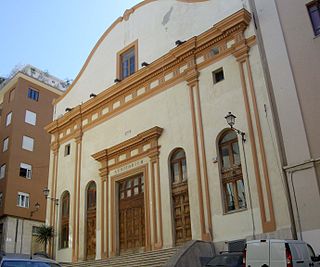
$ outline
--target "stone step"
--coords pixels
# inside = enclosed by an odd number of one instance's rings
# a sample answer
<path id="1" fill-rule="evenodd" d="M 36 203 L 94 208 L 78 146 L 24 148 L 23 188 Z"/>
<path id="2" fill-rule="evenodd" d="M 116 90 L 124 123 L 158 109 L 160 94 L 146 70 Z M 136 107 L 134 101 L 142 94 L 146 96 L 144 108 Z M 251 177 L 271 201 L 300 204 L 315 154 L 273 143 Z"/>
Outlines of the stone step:
<path id="1" fill-rule="evenodd" d="M 138 259 L 122 260 L 116 260 L 110 261 L 106 260 L 98 262 L 88 262 L 80 266 L 96 266 L 94 267 L 103 266 L 151 266 L 162 265 L 167 261 L 169 257 L 153 258 L 144 258 L 146 257 Z M 80 265 L 72 265 L 77 267 Z"/>
<path id="2" fill-rule="evenodd" d="M 172 248 L 165 249 L 146 252 L 134 253 L 127 253 L 117 256 L 106 259 L 97 260 L 89 261 L 74 263 L 75 264 L 65 263 L 61 265 L 64 267 L 100 267 L 104 266 L 109 267 L 117 266 L 118 267 L 146 267 L 150 266 L 155 267 L 160 267 L 164 265 L 168 260 L 170 258 L 181 248 L 176 247 Z"/>
<path id="3" fill-rule="evenodd" d="M 95 267 L 100 267 L 104 266 L 111 267 L 129 267 L 127 266 L 134 267 L 144 267 L 153 266 L 151 267 L 159 266 L 163 266 L 166 262 L 166 260 L 149 260 L 141 259 L 140 261 L 136 262 L 131 262 L 131 261 L 119 263 L 113 263 L 111 264 L 107 262 L 103 263 L 103 262 L 97 265 L 95 264 L 86 265 L 86 266 Z"/>
<path id="4" fill-rule="evenodd" d="M 101 263 L 108 263 L 110 264 L 119 263 L 131 261 L 130 262 L 140 261 L 142 257 L 145 261 L 148 260 L 152 260 L 156 259 L 160 260 L 166 260 L 176 253 L 174 252 L 170 252 L 172 253 L 167 252 L 163 254 L 144 255 L 140 255 L 121 257 L 123 256 L 114 257 L 107 259 L 94 261 L 80 262 L 72 265 L 70 264 L 64 264 L 64 266 L 76 266 L 80 267 L 85 266 L 90 266 L 91 264 L 95 264 L 93 265 L 97 266 Z"/>

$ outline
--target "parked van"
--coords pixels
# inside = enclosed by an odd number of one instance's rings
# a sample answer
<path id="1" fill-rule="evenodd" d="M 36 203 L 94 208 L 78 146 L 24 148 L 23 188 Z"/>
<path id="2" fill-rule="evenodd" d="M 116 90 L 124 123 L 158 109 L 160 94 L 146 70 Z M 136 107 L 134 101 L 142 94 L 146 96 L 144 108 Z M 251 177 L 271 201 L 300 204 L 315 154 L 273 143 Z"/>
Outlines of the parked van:
<path id="1" fill-rule="evenodd" d="M 257 240 L 247 241 L 245 250 L 244 255 L 244 266 L 249 267 L 320 267 L 320 256 L 316 256 L 312 247 L 308 244 L 303 241 L 295 240 L 279 240 L 271 239 L 269 240 Z"/>

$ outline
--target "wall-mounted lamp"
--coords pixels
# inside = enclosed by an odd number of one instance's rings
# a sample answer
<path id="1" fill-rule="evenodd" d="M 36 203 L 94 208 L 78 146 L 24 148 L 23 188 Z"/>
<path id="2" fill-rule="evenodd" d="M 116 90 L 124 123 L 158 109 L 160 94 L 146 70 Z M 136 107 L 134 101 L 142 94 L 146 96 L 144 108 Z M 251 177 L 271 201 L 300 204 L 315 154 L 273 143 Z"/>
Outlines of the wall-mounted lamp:
<path id="1" fill-rule="evenodd" d="M 117 78 L 113 81 L 116 83 L 121 82 L 121 80 Z"/>
<path id="2" fill-rule="evenodd" d="M 37 202 L 35 205 L 35 209 L 30 212 L 30 217 L 32 217 L 34 213 L 38 211 L 40 207 L 40 204 Z"/>
<path id="3" fill-rule="evenodd" d="M 246 181 L 248 188 L 248 192 L 250 205 L 251 209 L 250 208 L 251 213 L 252 229 L 252 234 L 254 240 L 256 238 L 255 231 L 255 225 L 253 209 L 251 192 L 249 179 L 249 175 L 247 163 L 246 154 L 244 144 L 246 140 L 245 135 L 245 133 L 238 129 L 234 127 L 235 123 L 236 116 L 234 115 L 230 112 L 228 112 L 228 113 L 225 117 L 226 120 L 231 129 L 235 131 L 237 134 L 241 136 L 242 144 L 243 156 L 244 164 L 246 172 L 245 171 L 247 180 Z"/>
<path id="4" fill-rule="evenodd" d="M 46 187 L 43 189 L 43 193 L 46 199 L 48 199 L 54 202 L 55 202 L 56 205 L 59 205 L 59 199 L 54 198 L 49 196 L 49 194 L 50 190 Z"/>
<path id="5" fill-rule="evenodd" d="M 68 107 L 64 110 L 67 112 L 69 112 L 73 109 Z"/>
<path id="6" fill-rule="evenodd" d="M 90 94 L 90 98 L 93 98 L 97 96 L 96 94 L 92 93 Z"/>
<path id="7" fill-rule="evenodd" d="M 186 41 L 177 40 L 176 43 L 175 41 L 176 46 L 180 46 L 182 44 L 186 42 Z"/>
<path id="8" fill-rule="evenodd" d="M 150 65 L 150 64 L 146 62 L 142 62 L 141 65 L 142 67 L 146 67 Z"/>
<path id="9" fill-rule="evenodd" d="M 230 112 L 228 112 L 228 113 L 225 117 L 226 120 L 228 125 L 230 126 L 230 128 L 234 130 L 237 134 L 241 136 L 243 142 L 247 141 L 246 140 L 245 135 L 245 133 L 238 129 L 234 128 L 234 127 L 236 116 L 234 115 Z"/>

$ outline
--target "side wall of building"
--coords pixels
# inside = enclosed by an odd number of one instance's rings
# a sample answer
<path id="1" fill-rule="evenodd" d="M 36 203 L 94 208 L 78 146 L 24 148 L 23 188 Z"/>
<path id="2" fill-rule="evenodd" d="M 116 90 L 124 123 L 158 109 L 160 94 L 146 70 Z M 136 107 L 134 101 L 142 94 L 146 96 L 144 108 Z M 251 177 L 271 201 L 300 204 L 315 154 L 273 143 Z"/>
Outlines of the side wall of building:
<path id="1" fill-rule="evenodd" d="M 312 244 L 318 253 L 320 251 L 319 242 L 319 206 L 320 196 L 319 177 L 316 170 L 317 160 L 319 156 L 319 128 L 315 121 L 317 112 L 319 108 L 317 103 L 320 95 L 318 91 L 318 72 L 316 67 L 319 60 L 319 38 L 314 38 L 306 5 L 308 1 L 270 1 L 256 0 L 251 2 L 258 26 L 256 32 L 264 54 L 263 60 L 267 76 L 270 80 L 269 87 L 278 115 L 279 131 L 283 149 L 283 163 L 290 192 L 289 199 L 293 208 L 293 219 L 298 233 L 298 237 Z"/>
<path id="2" fill-rule="evenodd" d="M 30 254 L 36 252 L 43 252 L 44 250 L 43 246 L 37 242 L 35 237 L 33 234 L 33 227 L 39 227 L 43 222 L 31 221 L 33 220 L 22 219 L 8 216 L 1 219 L 0 221 L 3 225 L 2 244 L 2 250 L 8 253 L 15 253 Z M 41 249 L 35 251 L 34 248 Z"/>

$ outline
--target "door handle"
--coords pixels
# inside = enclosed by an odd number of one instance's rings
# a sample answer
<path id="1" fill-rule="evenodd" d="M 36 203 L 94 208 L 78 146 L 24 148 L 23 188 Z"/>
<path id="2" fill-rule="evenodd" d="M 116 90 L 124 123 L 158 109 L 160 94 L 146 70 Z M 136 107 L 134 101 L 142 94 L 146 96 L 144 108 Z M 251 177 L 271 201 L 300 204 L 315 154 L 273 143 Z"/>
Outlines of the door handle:
<path id="1" fill-rule="evenodd" d="M 302 259 L 301 261 L 297 261 L 298 265 L 300 263 L 304 263 L 304 261 Z"/>

